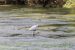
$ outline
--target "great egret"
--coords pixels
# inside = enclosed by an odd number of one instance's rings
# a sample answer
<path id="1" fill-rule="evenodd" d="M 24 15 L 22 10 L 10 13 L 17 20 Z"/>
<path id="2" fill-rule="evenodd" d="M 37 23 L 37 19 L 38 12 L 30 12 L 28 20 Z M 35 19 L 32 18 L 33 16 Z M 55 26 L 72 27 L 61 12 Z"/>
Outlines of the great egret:
<path id="1" fill-rule="evenodd" d="M 35 36 L 35 32 L 38 27 L 38 23 L 37 25 L 34 25 L 29 28 L 30 31 L 33 31 L 33 36 Z"/>

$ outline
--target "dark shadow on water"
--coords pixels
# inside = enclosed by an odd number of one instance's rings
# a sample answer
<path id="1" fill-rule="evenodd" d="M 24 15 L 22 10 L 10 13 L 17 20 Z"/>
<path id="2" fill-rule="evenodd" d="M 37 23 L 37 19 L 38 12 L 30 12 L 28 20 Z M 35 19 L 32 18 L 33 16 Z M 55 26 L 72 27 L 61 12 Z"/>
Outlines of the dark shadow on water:
<path id="1" fill-rule="evenodd" d="M 12 35 L 4 36 L 5 37 L 15 37 L 23 34 L 10 34 Z"/>
<path id="2" fill-rule="evenodd" d="M 75 37 L 75 35 L 56 35 L 47 37 L 48 38 L 60 39 L 64 39 L 65 37 L 65 39 L 68 38 Z"/>
<path id="3" fill-rule="evenodd" d="M 40 25 L 39 27 L 43 27 L 50 26 L 58 26 L 56 27 L 65 26 L 75 26 L 75 24 L 48 24 L 44 25 Z"/>

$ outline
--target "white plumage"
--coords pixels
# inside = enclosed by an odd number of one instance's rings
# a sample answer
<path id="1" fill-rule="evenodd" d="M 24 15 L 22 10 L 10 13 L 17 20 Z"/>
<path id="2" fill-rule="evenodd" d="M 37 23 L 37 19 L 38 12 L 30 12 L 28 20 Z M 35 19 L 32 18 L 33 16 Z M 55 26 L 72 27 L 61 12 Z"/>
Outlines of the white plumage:
<path id="1" fill-rule="evenodd" d="M 39 25 L 34 25 L 30 27 L 29 30 L 36 31 L 36 30 L 38 26 Z"/>

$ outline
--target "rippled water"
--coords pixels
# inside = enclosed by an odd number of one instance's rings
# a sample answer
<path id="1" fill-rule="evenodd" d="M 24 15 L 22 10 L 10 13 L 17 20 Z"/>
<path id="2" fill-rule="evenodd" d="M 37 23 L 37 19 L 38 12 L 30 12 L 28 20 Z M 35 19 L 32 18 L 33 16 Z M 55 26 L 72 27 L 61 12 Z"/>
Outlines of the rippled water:
<path id="1" fill-rule="evenodd" d="M 33 8 L 17 7 L 12 8 L 14 7 L 9 8 L 11 7 L 7 7 L 5 8 L 7 9 L 3 9 L 6 7 L 1 7 L 3 8 L 0 7 L 0 49 L 3 50 L 74 50 L 75 48 L 75 40 L 74 42 L 75 38 L 75 15 L 63 15 L 63 12 L 57 11 L 59 12 L 52 12 L 48 9 L 49 10 L 42 8 Z M 28 29 L 33 25 L 34 25 L 37 24 L 40 26 L 36 29 L 38 30 L 35 32 L 35 37 L 33 37 L 33 31 L 29 31 Z"/>

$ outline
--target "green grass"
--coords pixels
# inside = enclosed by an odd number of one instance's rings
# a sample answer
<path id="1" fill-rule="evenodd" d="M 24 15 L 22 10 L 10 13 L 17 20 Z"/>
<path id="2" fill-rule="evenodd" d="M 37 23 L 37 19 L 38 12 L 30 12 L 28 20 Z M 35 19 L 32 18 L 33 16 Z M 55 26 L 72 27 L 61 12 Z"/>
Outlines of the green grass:
<path id="1" fill-rule="evenodd" d="M 75 0 L 67 0 L 66 5 L 65 3 L 64 7 L 69 8 L 75 8 Z"/>

